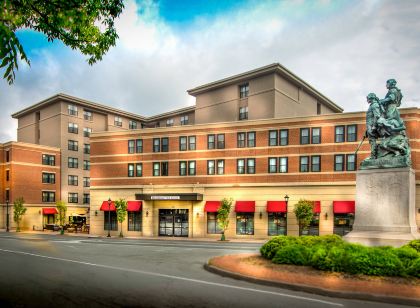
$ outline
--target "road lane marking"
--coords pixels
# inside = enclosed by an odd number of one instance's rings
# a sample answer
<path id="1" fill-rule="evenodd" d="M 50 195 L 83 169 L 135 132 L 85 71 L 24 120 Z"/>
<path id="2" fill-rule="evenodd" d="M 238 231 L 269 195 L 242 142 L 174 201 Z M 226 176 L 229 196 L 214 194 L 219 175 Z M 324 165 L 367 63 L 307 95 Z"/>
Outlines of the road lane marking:
<path id="1" fill-rule="evenodd" d="M 140 270 L 123 268 L 119 267 L 105 265 L 87 262 L 42 255 L 20 251 L 17 251 L 5 249 L 0 249 L 1 252 L 16 254 L 35 257 L 71 263 L 95 267 L 115 270 L 146 275 L 184 281 L 197 283 L 200 284 L 216 286 L 217 287 L 228 288 L 245 291 L 274 295 L 278 296 L 291 298 L 313 302 L 325 304 L 333 306 L 338 306 L 343 307 L 343 304 L 322 300 L 306 297 L 270 291 L 249 288 L 247 287 L 242 287 L 226 284 L 207 281 L 184 277 L 151 272 Z"/>

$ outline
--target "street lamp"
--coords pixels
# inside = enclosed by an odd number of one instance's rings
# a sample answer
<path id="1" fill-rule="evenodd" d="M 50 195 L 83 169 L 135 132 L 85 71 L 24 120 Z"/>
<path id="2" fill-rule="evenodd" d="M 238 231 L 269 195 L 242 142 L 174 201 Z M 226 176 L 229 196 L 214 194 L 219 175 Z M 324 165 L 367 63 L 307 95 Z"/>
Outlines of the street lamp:
<path id="1" fill-rule="evenodd" d="M 286 194 L 284 197 L 284 199 L 286 203 L 286 208 L 288 206 L 289 196 Z"/>
<path id="2" fill-rule="evenodd" d="M 9 200 L 7 197 L 6 202 L 6 232 L 9 232 L 9 208 L 8 210 L 9 204 Z"/>
<path id="3" fill-rule="evenodd" d="M 111 198 L 109 198 L 108 201 L 108 233 L 107 237 L 111 237 L 110 233 L 110 229 L 111 217 L 110 213 L 111 201 L 112 203 Z"/>

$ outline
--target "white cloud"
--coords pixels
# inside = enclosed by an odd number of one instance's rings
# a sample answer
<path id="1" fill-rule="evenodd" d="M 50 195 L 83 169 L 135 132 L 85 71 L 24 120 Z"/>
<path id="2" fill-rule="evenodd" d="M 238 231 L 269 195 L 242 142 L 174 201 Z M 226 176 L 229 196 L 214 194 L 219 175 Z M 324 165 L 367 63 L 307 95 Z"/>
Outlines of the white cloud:
<path id="1" fill-rule="evenodd" d="M 355 1 L 337 8 L 337 1 L 322 1 L 315 5 L 312 1 L 280 2 L 263 2 L 251 1 L 241 9 L 210 19 L 200 17 L 187 27 L 174 27 L 159 16 L 159 8 L 155 1 L 144 2 L 141 7 L 131 0 L 117 24 L 120 39 L 115 48 L 111 49 L 101 62 L 89 67 L 84 57 L 76 51 L 66 50 L 59 53 L 40 49 L 39 55 L 33 59 L 31 69 L 18 71 L 16 84 L 11 87 L 0 81 L 0 104 L 3 110 L 0 116 L 0 141 L 14 140 L 16 124 L 8 115 L 57 93 L 61 92 L 113 106 L 142 115 L 151 115 L 194 104 L 194 99 L 186 94 L 186 89 L 275 62 L 280 62 L 348 111 L 366 110 L 365 95 L 370 92 L 376 92 L 380 97 L 386 95 L 385 79 L 396 78 L 404 94 L 404 106 L 419 106 L 420 95 L 418 91 L 420 64 L 417 57 L 420 46 L 420 4 L 415 1 Z"/>

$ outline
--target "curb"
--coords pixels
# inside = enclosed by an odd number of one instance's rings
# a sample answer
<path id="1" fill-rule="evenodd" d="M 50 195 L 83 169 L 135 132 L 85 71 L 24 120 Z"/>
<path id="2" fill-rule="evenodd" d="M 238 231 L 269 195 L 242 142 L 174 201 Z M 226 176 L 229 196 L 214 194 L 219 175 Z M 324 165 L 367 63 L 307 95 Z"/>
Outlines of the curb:
<path id="1" fill-rule="evenodd" d="M 314 286 L 276 281 L 259 279 L 223 269 L 210 264 L 211 259 L 203 265 L 204 269 L 208 271 L 222 276 L 267 286 L 271 286 L 278 287 L 294 291 L 299 291 L 331 297 L 349 299 L 363 300 L 386 303 L 393 304 L 406 305 L 420 307 L 420 300 L 411 299 L 409 298 L 397 297 L 358 292 L 347 292 L 330 290 L 328 289 L 318 288 Z"/>

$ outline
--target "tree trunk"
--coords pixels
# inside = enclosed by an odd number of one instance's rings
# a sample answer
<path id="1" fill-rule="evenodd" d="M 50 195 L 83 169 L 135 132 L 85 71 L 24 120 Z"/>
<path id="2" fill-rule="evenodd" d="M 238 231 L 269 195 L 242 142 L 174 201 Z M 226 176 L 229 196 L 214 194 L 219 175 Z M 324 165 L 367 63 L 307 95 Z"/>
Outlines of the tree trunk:
<path id="1" fill-rule="evenodd" d="M 225 241 L 225 231 L 222 231 L 221 240 L 221 241 Z"/>
<path id="2" fill-rule="evenodd" d="M 121 224 L 121 228 L 119 236 L 120 237 L 122 238 L 123 237 L 122 228 L 122 222 Z"/>

